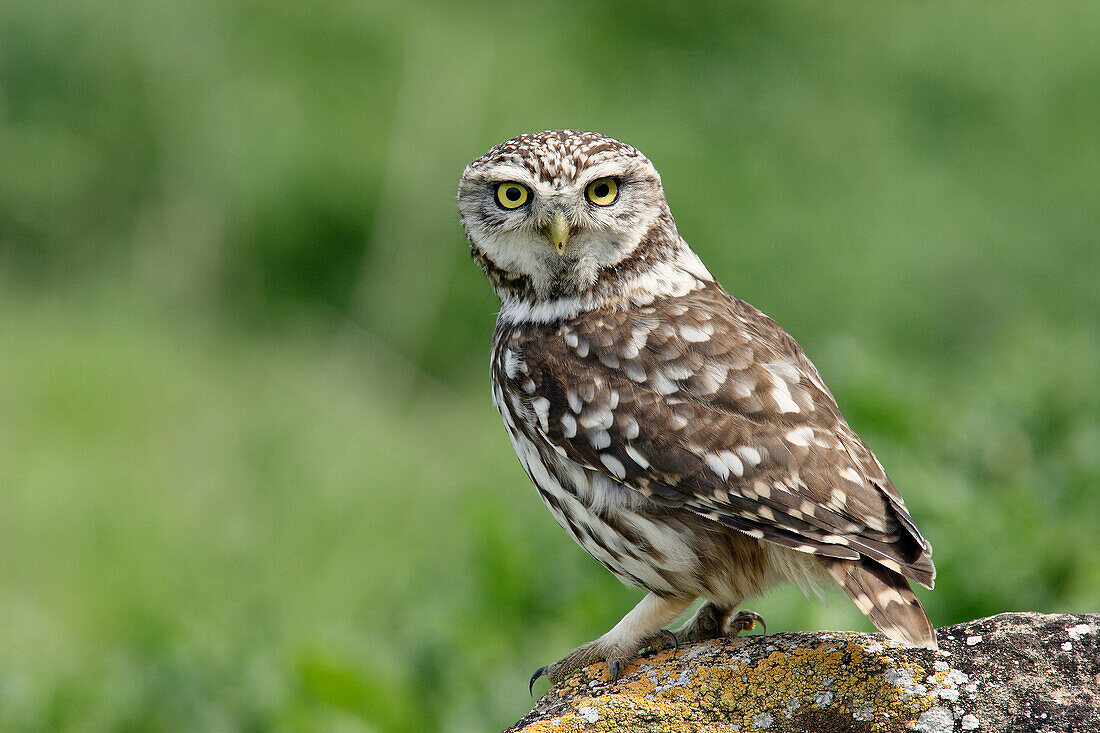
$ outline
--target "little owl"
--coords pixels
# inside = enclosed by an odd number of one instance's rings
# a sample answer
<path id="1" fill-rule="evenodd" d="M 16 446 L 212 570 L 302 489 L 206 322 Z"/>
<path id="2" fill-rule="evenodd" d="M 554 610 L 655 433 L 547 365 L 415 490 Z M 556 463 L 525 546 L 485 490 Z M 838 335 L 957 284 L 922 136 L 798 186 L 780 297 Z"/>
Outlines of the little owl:
<path id="1" fill-rule="evenodd" d="M 677 231 L 656 169 L 637 149 L 600 134 L 565 130 L 521 135 L 498 145 L 465 167 L 457 200 L 473 257 L 485 272 L 502 304 L 492 341 L 492 394 L 519 459 L 555 519 L 584 549 L 621 580 L 649 593 L 607 633 L 536 672 L 555 682 L 593 661 L 607 661 L 613 679 L 637 652 L 667 636 L 684 643 L 744 631 L 762 619 L 751 611 L 734 612 L 746 600 L 785 580 L 811 590 L 820 578 L 837 584 L 889 638 L 935 649 L 936 634 L 906 579 L 931 588 L 935 577 L 930 548 L 878 460 L 846 423 L 819 373 L 790 335 L 756 308 L 726 293 Z M 701 596 L 706 603 L 674 634 L 665 628 Z"/>

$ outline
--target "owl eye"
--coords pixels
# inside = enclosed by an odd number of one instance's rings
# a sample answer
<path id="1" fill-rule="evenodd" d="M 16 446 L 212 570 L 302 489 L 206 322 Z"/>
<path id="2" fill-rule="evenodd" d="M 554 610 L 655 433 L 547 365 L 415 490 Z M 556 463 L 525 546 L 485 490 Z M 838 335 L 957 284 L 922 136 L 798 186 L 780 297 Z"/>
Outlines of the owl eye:
<path id="1" fill-rule="evenodd" d="M 600 206 L 607 206 L 612 204 L 616 201 L 618 193 L 618 182 L 613 178 L 608 177 L 598 179 L 589 184 L 586 189 L 587 198 L 593 203 Z"/>
<path id="2" fill-rule="evenodd" d="M 505 182 L 498 185 L 496 189 L 496 198 L 498 203 L 506 209 L 515 209 L 521 206 L 527 202 L 529 197 L 527 188 L 521 184 L 514 182 Z"/>

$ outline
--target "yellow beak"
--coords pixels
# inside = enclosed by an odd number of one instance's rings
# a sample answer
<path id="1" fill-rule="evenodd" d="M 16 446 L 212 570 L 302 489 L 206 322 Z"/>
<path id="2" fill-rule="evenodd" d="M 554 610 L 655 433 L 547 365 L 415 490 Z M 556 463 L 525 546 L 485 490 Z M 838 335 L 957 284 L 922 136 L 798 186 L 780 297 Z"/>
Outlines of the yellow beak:
<path id="1" fill-rule="evenodd" d="M 560 211 L 555 213 L 549 225 L 549 234 L 551 241 L 555 246 L 559 255 L 563 255 L 566 242 L 569 240 L 571 228 L 564 214 Z"/>

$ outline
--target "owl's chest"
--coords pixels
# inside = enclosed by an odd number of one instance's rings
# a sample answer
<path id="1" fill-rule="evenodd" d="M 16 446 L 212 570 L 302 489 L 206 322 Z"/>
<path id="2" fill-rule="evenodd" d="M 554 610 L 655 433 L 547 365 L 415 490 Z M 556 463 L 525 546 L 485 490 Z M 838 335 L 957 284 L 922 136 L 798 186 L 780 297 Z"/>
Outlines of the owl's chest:
<path id="1" fill-rule="evenodd" d="M 690 573 L 695 561 L 691 533 L 682 525 L 669 524 L 657 518 L 648 499 L 604 474 L 571 459 L 562 448 L 550 442 L 544 429 L 545 418 L 537 389 L 525 392 L 522 353 L 515 342 L 495 344 L 492 368 L 492 394 L 517 456 L 553 517 L 579 545 L 625 583 L 662 592 L 672 592 L 682 585 L 682 575 Z"/>
<path id="2" fill-rule="evenodd" d="M 690 537 L 680 529 L 647 518 L 643 512 L 630 508 L 634 503 L 622 494 L 631 490 L 616 484 L 605 476 L 563 457 L 534 440 L 522 429 L 508 431 L 516 453 L 544 503 L 558 524 L 589 554 L 626 584 L 659 592 L 674 593 L 684 584 L 681 576 L 689 577 L 695 556 L 690 547 Z M 506 426 L 509 420 L 507 410 L 502 410 Z"/>
<path id="3" fill-rule="evenodd" d="M 549 368 L 536 354 L 553 350 L 553 340 L 563 340 L 558 333 L 533 325 L 527 328 L 500 329 L 495 335 L 491 370 L 493 398 L 518 456 L 555 515 L 565 527 L 562 516 L 577 515 L 583 511 L 598 515 L 645 511 L 650 501 L 638 492 L 610 478 L 596 466 L 578 457 L 578 446 L 569 441 L 577 439 L 577 431 L 562 430 L 565 423 L 575 424 L 575 418 L 563 416 L 563 392 L 567 393 L 573 388 L 562 388 L 562 382 L 568 382 L 576 388 L 590 377 L 581 370 L 570 371 L 566 376 L 547 373 Z M 533 350 L 535 354 L 530 365 L 528 359 Z M 569 513 L 563 507 L 576 509 Z"/>

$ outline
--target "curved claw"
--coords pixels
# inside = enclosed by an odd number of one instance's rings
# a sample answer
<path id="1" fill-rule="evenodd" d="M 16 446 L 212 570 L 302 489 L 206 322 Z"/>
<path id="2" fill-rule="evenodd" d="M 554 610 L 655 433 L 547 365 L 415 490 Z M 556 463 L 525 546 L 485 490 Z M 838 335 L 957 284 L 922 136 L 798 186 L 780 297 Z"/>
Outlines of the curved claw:
<path id="1" fill-rule="evenodd" d="M 660 633 L 670 639 L 672 644 L 673 654 L 673 659 L 678 651 L 679 641 L 675 633 L 668 629 L 662 629 Z"/>
<path id="2" fill-rule="evenodd" d="M 609 669 L 611 673 L 611 681 L 613 682 L 617 681 L 620 675 L 622 667 L 622 663 L 618 660 L 610 660 L 608 663 Z"/>
<path id="3" fill-rule="evenodd" d="M 733 620 L 734 626 L 739 631 L 749 631 L 753 629 L 757 622 L 762 626 L 762 634 L 767 634 L 767 629 L 765 621 L 758 613 L 747 610 L 742 610 L 737 613 Z"/>
<path id="4" fill-rule="evenodd" d="M 547 673 L 548 667 L 544 666 L 536 670 L 530 679 L 529 686 L 529 694 L 533 697 L 533 685 L 539 678 Z"/>

